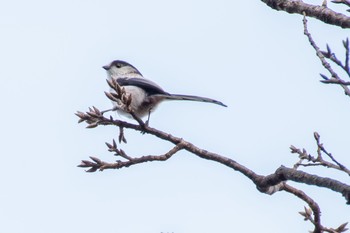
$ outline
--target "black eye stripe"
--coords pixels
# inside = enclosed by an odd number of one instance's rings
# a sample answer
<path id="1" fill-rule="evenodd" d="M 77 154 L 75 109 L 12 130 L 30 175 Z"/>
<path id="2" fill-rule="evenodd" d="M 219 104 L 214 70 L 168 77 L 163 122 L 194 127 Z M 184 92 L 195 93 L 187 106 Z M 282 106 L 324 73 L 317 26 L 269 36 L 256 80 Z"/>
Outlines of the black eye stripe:
<path id="1" fill-rule="evenodd" d="M 134 69 L 135 69 L 135 70 L 138 74 L 142 75 L 135 67 L 128 63 L 124 61 L 120 60 L 115 60 L 111 62 L 109 66 L 109 67 L 113 67 L 113 66 L 117 68 L 121 68 L 127 66 L 128 68 L 128 66 Z"/>

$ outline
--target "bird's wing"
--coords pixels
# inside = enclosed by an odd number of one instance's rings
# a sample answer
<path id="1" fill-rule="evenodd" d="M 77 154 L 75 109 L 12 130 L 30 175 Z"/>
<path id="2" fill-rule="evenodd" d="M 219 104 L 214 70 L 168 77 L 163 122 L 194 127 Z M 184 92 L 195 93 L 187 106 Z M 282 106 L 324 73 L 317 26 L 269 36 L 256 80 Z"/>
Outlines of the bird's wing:
<path id="1" fill-rule="evenodd" d="M 160 94 L 166 95 L 170 95 L 170 94 L 166 92 L 159 86 L 155 83 L 149 80 L 142 78 L 120 78 L 116 79 L 117 83 L 121 86 L 136 86 L 141 88 L 151 95 Z"/>

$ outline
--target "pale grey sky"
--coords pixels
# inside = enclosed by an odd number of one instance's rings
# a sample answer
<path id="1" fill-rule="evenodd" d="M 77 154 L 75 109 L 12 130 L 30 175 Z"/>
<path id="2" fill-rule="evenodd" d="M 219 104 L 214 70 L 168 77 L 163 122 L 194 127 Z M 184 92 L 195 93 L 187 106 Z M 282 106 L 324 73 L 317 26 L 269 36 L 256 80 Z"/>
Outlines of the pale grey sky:
<path id="1" fill-rule="evenodd" d="M 162 104 L 151 120 L 152 126 L 188 140 L 203 148 L 232 158 L 260 174 L 271 174 L 279 165 L 291 166 L 298 160 L 289 152 L 289 145 L 304 147 L 314 154 L 315 147 L 313 132 L 318 131 L 326 147 L 344 164 L 350 164 L 348 156 L 350 101 L 338 87 L 322 85 L 318 73 L 325 73 L 303 33 L 302 17 L 272 10 L 259 1 L 163 1 L 157 0 L 105 1 L 22 1 L 3 1 L 0 11 L 0 64 L 0 101 L 2 109 L 1 143 L 2 153 L 0 205 L 0 232 L 15 233 L 97 232 L 114 233 L 149 233 L 172 232 L 176 233 L 249 232 L 305 232 L 313 227 L 297 213 L 303 210 L 304 203 L 288 194 L 280 192 L 272 196 L 259 193 L 251 182 L 239 173 L 216 163 L 204 160 L 183 151 L 167 162 L 147 163 L 125 169 L 88 174 L 75 166 L 92 155 L 108 161 L 115 159 L 106 149 L 105 142 L 117 137 L 117 130 L 111 126 L 88 130 L 78 123 L 74 112 L 87 110 L 92 105 L 104 110 L 112 105 L 103 93 L 107 88 L 105 72 L 101 67 L 115 59 L 126 60 L 135 66 L 148 78 L 156 82 L 169 92 L 207 96 L 220 100 L 230 107 L 226 108 L 200 103 L 169 102 Z M 350 219 L 349 209 L 341 195 L 326 190 L 296 185 L 302 188 L 320 204 L 324 225 L 335 227 Z M 131 155 L 160 154 L 170 149 L 171 145 L 152 137 L 127 130 L 128 144 L 120 147 Z M 349 32 L 309 19 L 309 29 L 319 46 L 324 47 L 326 42 L 342 57 L 341 40 L 347 37 Z M 347 176 L 309 168 L 308 171 L 347 180 Z"/>

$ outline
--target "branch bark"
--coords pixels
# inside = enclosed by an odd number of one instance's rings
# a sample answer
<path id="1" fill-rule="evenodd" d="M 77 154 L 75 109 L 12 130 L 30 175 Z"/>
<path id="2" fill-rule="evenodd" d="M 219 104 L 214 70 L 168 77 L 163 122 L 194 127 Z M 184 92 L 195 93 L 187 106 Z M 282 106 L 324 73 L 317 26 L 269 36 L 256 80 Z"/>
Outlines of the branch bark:
<path id="1" fill-rule="evenodd" d="M 273 9 L 280 11 L 284 11 L 293 14 L 298 14 L 303 15 L 303 12 L 305 12 L 307 16 L 315 18 L 325 23 L 337 26 L 344 28 L 350 28 L 350 17 L 340 13 L 338 13 L 330 9 L 325 6 L 320 6 L 308 4 L 300 0 L 260 0 L 264 3 Z"/>

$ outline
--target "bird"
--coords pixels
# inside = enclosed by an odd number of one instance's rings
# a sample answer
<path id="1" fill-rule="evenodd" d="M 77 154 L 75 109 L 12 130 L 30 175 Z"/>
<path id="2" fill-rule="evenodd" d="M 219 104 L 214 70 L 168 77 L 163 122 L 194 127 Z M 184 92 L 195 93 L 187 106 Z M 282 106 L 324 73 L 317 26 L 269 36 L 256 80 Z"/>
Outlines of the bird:
<path id="1" fill-rule="evenodd" d="M 118 85 L 124 88 L 126 94 L 131 96 L 130 108 L 137 117 L 142 118 L 148 115 L 148 122 L 151 113 L 157 108 L 160 103 L 166 100 L 182 100 L 204 102 L 215 104 L 225 107 L 228 107 L 221 102 L 210 98 L 191 95 L 171 94 L 163 90 L 159 85 L 148 79 L 144 78 L 140 71 L 132 65 L 127 62 L 120 60 L 115 60 L 110 63 L 101 67 L 107 71 L 107 79 L 110 81 L 115 80 Z M 116 110 L 119 114 L 132 118 L 132 117 L 128 111 L 113 100 L 113 108 L 105 111 L 104 112 Z"/>

